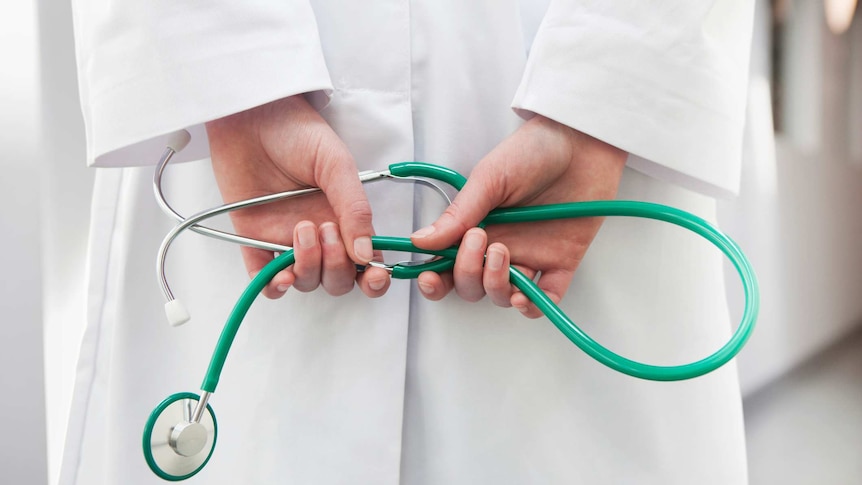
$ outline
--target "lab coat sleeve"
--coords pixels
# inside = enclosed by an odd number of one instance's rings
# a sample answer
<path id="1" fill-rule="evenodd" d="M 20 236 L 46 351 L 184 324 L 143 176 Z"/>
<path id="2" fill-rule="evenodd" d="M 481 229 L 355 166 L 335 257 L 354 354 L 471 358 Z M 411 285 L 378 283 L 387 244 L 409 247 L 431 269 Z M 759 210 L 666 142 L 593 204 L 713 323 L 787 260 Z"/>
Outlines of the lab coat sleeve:
<path id="1" fill-rule="evenodd" d="M 307 0 L 154 0 L 136 1 L 114 0 L 74 0 L 73 5 L 80 96 L 86 129 L 88 164 L 98 166 L 131 166 L 155 163 L 162 152 L 169 134 L 182 128 L 192 131 L 192 143 L 175 158 L 179 161 L 208 157 L 208 143 L 203 123 L 284 97 L 301 93 L 317 93 L 319 100 L 331 90 L 331 81 L 325 64 L 313 11 Z"/>
<path id="2" fill-rule="evenodd" d="M 713 196 L 725 196 L 738 192 L 753 10 L 753 2 L 746 0 L 637 0 L 552 0 L 532 45 L 525 72 L 512 105 L 523 117 L 538 113 L 586 133 L 629 152 L 628 165 L 647 174 Z"/>

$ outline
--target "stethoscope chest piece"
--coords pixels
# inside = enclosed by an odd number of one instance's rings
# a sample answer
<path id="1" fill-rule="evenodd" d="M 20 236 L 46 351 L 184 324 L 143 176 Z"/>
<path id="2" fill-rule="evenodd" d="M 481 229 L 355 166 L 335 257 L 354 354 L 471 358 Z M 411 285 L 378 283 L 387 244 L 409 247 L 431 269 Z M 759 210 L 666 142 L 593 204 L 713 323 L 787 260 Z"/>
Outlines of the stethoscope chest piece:
<path id="1" fill-rule="evenodd" d="M 208 404 L 197 423 L 194 418 L 194 412 L 201 397 L 193 393 L 178 393 L 170 396 L 154 409 L 147 421 L 143 435 L 142 445 L 147 463 L 153 472 L 165 480 L 178 481 L 190 478 L 204 467 L 214 451 L 217 435 L 217 423 L 212 409 Z"/>

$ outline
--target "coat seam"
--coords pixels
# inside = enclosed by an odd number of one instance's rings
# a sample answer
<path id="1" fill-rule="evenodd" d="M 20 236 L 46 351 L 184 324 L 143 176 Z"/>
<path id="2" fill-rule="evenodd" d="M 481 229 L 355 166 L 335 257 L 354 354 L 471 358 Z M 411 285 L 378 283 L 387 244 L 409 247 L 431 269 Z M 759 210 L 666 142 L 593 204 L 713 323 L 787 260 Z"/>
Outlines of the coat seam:
<path id="1" fill-rule="evenodd" d="M 119 196 L 126 181 L 126 171 L 122 169 L 119 182 L 114 192 L 110 223 L 111 227 L 106 250 L 107 257 L 99 278 L 101 285 L 99 290 L 100 302 L 98 309 L 98 315 L 94 319 L 92 343 L 92 352 L 88 353 L 92 357 L 91 370 L 88 376 L 88 384 L 84 398 L 80 404 L 81 414 L 80 419 L 72 421 L 74 417 L 70 415 L 67 429 L 72 426 L 74 421 L 78 422 L 74 462 L 71 471 L 64 471 L 65 456 L 61 463 L 60 483 L 77 483 L 80 474 L 83 445 L 87 423 L 90 413 L 89 409 L 98 370 L 98 362 L 100 355 L 99 347 L 102 339 L 103 327 L 105 316 L 105 303 L 110 286 L 109 284 L 115 255 L 115 241 L 117 234 L 117 221 L 119 210 Z M 67 451 L 72 447 L 71 436 L 67 435 L 66 446 Z M 92 274 L 88 287 L 92 287 L 95 279 Z M 78 360 L 78 366 L 85 357 L 82 353 Z M 88 291 L 88 313 L 90 307 L 89 302 L 92 298 Z M 93 254 L 88 254 L 88 260 L 93 261 Z M 96 223 L 95 219 L 91 224 L 91 232 Z M 95 249 L 91 243 L 88 253 Z"/>
<path id="2" fill-rule="evenodd" d="M 407 395 L 410 337 L 410 323 L 413 304 L 407 304 L 404 338 L 404 345 L 402 391 L 401 396 L 402 400 L 401 411 L 397 482 L 402 485 L 404 458 L 405 426 L 407 406 Z M 413 107 L 413 47 L 412 2 L 407 0 L 406 5 L 407 56 L 406 63 L 407 74 L 406 87 L 406 99 L 410 121 L 410 141 L 412 158 L 416 159 L 415 132 L 415 117 Z M 415 288 L 412 282 L 408 287 L 408 302 L 413 301 Z M 413 206 L 412 213 L 415 214 L 416 209 L 415 190 L 414 188 Z M 410 226 L 416 225 L 414 220 Z"/>

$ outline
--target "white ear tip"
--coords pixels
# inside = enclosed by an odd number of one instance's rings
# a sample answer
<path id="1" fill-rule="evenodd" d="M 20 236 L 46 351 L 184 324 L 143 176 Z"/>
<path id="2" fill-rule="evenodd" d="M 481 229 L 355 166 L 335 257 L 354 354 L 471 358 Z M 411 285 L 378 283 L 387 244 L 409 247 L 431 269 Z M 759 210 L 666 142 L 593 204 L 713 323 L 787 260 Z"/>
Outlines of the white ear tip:
<path id="1" fill-rule="evenodd" d="M 185 130 L 180 130 L 169 135 L 166 146 L 170 148 L 175 152 L 179 152 L 185 148 L 191 140 L 191 136 L 189 132 Z"/>
<path id="2" fill-rule="evenodd" d="M 190 320 L 190 315 L 186 309 L 178 299 L 167 302 L 164 307 L 169 324 L 174 327 L 177 327 L 182 325 Z"/>

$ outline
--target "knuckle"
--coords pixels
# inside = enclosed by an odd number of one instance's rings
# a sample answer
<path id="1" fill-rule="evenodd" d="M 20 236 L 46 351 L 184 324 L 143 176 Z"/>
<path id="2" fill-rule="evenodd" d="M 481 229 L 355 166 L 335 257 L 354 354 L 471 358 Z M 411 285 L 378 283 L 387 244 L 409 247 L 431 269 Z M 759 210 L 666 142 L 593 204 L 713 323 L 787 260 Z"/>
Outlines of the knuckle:
<path id="1" fill-rule="evenodd" d="M 323 284 L 325 290 L 329 295 L 337 297 L 342 296 L 348 293 L 352 290 L 354 286 L 354 282 L 351 280 L 347 282 L 340 281 L 336 282 L 327 282 Z"/>
<path id="2" fill-rule="evenodd" d="M 300 292 L 305 293 L 311 292 L 315 290 L 319 287 L 319 282 L 301 282 L 298 280 L 294 285 L 295 289 Z"/>
<path id="3" fill-rule="evenodd" d="M 464 280 L 477 281 L 481 282 L 483 274 L 483 270 L 482 266 L 467 265 L 463 265 L 456 268 L 455 274 L 457 275 L 458 279 Z"/>
<path id="4" fill-rule="evenodd" d="M 505 292 L 510 289 L 510 284 L 506 281 L 499 281 L 492 279 L 486 280 L 484 284 L 486 292 L 490 294 L 495 293 L 501 293 Z"/>
<path id="5" fill-rule="evenodd" d="M 372 212 L 370 204 L 365 198 L 352 201 L 348 206 L 343 216 L 353 221 L 364 224 L 370 224 L 372 220 Z"/>
<path id="6" fill-rule="evenodd" d="M 474 303 L 479 301 L 485 296 L 484 291 L 478 291 L 473 288 L 463 288 L 456 285 L 455 291 L 458 296 L 467 302 Z"/>
<path id="7" fill-rule="evenodd" d="M 463 211 L 460 207 L 458 201 L 456 200 L 446 208 L 441 216 L 441 218 L 449 219 L 452 225 L 457 228 L 457 232 L 460 234 L 464 234 L 473 227 L 465 222 L 464 221 L 462 215 Z"/>
<path id="8" fill-rule="evenodd" d="M 296 268 L 294 271 L 296 278 L 293 287 L 299 291 L 304 293 L 313 291 L 319 287 L 320 283 L 319 273 L 310 268 Z"/>
<path id="9" fill-rule="evenodd" d="M 324 273 L 351 274 L 355 273 L 355 268 L 348 256 L 343 245 L 334 243 L 330 244 L 325 244 L 322 253 L 322 268 Z"/>

